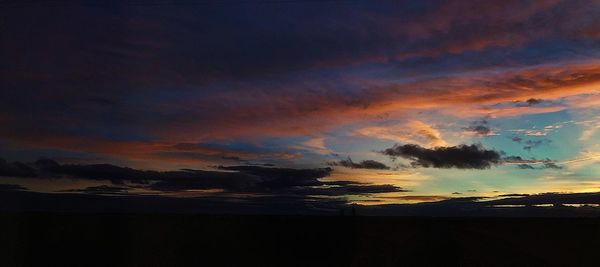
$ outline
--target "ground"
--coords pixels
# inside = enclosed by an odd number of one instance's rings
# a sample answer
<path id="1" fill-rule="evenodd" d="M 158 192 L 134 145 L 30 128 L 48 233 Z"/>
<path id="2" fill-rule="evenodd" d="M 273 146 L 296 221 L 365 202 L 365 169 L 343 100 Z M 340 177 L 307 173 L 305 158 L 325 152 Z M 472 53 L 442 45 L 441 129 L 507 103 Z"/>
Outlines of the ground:
<path id="1" fill-rule="evenodd" d="M 2 266 L 38 266 L 61 265 L 96 266 L 359 266 L 593 266 L 600 243 L 600 220 L 591 218 L 537 218 L 533 219 L 507 218 L 448 218 L 317 216 L 233 216 L 142 214 L 109 214 L 5 213 L 0 216 Z"/>

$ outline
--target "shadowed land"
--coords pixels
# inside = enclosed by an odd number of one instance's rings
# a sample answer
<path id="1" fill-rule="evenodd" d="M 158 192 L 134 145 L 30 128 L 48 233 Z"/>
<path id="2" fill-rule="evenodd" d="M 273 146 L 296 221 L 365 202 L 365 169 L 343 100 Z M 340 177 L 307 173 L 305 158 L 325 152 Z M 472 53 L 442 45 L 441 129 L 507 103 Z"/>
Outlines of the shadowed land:
<path id="1" fill-rule="evenodd" d="M 312 266 L 320 265 L 333 266 L 592 266 L 600 243 L 600 220 L 591 218 L 458 218 L 395 217 L 311 216 L 186 215 L 178 214 L 111 214 L 97 215 L 70 213 L 2 213 L 0 217 L 0 253 L 5 266 L 44 266 L 58 264 L 73 264 L 81 266 Z"/>

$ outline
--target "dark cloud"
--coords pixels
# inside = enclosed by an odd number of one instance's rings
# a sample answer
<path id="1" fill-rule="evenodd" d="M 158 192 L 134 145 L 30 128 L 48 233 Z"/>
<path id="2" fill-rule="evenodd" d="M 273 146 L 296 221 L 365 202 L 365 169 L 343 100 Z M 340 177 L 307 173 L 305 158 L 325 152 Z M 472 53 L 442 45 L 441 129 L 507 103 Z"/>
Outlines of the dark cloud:
<path id="1" fill-rule="evenodd" d="M 539 140 L 528 140 L 524 142 L 525 146 L 523 146 L 523 149 L 529 151 L 529 152 L 533 149 L 543 145 L 545 144 L 549 144 L 553 141 L 549 139 L 541 139 Z"/>
<path id="2" fill-rule="evenodd" d="M 542 101 L 544 100 L 540 99 L 531 98 L 527 100 L 526 103 L 531 106 L 531 105 L 535 105 L 544 102 Z"/>
<path id="3" fill-rule="evenodd" d="M 499 197 L 522 197 L 529 196 L 529 194 L 502 194 L 504 195 L 499 195 Z"/>
<path id="4" fill-rule="evenodd" d="M 301 169 L 283 168 L 267 168 L 260 166 L 220 166 L 219 169 L 223 170 L 236 171 L 241 174 L 248 175 L 256 177 L 260 177 L 261 182 L 261 186 L 274 187 L 309 186 L 314 186 L 323 185 L 323 183 L 317 179 L 329 176 L 332 171 L 332 168 Z"/>
<path id="5" fill-rule="evenodd" d="M 520 156 L 506 156 L 502 158 L 502 162 L 504 163 L 513 164 L 537 164 L 549 162 L 554 162 L 554 161 L 548 158 L 542 159 L 538 159 L 534 158 L 526 159 Z"/>
<path id="6" fill-rule="evenodd" d="M 109 164 L 94 164 L 88 165 L 66 164 L 62 165 L 52 160 L 46 159 L 35 161 L 34 165 L 38 168 L 39 172 L 46 174 L 49 177 L 63 176 L 86 179 L 97 180 L 109 180 L 115 184 L 121 184 L 125 181 L 140 183 L 150 180 L 160 179 L 165 173 L 153 171 L 148 171 L 138 170 L 130 168 L 117 166 Z M 172 175 L 181 173 L 169 173 Z"/>
<path id="7" fill-rule="evenodd" d="M 349 185 L 345 185 L 328 187 L 323 187 L 319 188 L 311 187 L 294 188 L 291 191 L 297 194 L 304 195 L 312 195 L 335 196 L 353 195 L 374 194 L 379 193 L 402 192 L 407 192 L 409 191 L 396 186 L 387 184 L 381 185 L 364 185 L 353 184 Z"/>
<path id="8" fill-rule="evenodd" d="M 495 200 L 485 202 L 489 205 L 529 205 L 552 204 L 600 204 L 600 193 L 595 192 L 593 193 L 546 193 L 530 195 L 511 195 L 515 197 L 510 198 Z"/>
<path id="9" fill-rule="evenodd" d="M 517 143 L 521 143 L 522 139 L 523 140 L 522 138 L 518 136 L 515 136 L 511 138 L 512 141 Z"/>
<path id="10" fill-rule="evenodd" d="M 246 165 L 238 166 L 217 166 L 218 170 L 199 170 L 185 169 L 177 171 L 156 171 L 140 170 L 107 164 L 78 165 L 74 164 L 61 164 L 49 159 L 36 160 L 31 166 L 21 163 L 8 164 L 10 171 L 0 175 L 7 176 L 14 176 L 15 170 L 27 169 L 30 175 L 25 177 L 54 178 L 66 177 L 79 179 L 102 180 L 107 180 L 118 186 L 104 186 L 73 190 L 73 192 L 96 194 L 111 194 L 126 193 L 130 187 L 149 189 L 164 192 L 176 192 L 190 190 L 203 190 L 214 189 L 226 193 L 238 193 L 307 196 L 311 195 L 334 196 L 343 196 L 349 194 L 366 194 L 390 192 L 404 192 L 404 189 L 390 185 L 375 185 L 349 181 L 321 181 L 320 179 L 328 176 L 333 172 L 331 168 L 296 169 Z M 21 166 L 20 169 L 13 166 Z"/>
<path id="11" fill-rule="evenodd" d="M 226 160 L 239 161 L 247 161 L 237 156 L 222 156 L 221 158 Z"/>
<path id="12" fill-rule="evenodd" d="M 549 169 L 562 169 L 563 167 L 556 164 L 557 163 L 551 162 L 545 162 L 544 164 L 544 168 Z"/>
<path id="13" fill-rule="evenodd" d="M 178 177 L 160 180 L 148 186 L 153 190 L 167 192 L 174 192 L 192 189 L 220 189 L 227 193 L 266 194 L 307 196 L 311 195 L 324 196 L 340 196 L 358 194 L 367 194 L 393 192 L 405 192 L 402 188 L 390 185 L 372 185 L 349 181 L 322 181 L 318 179 L 327 176 L 332 170 L 328 168 L 311 169 L 267 168 L 256 166 L 233 166 L 220 168 L 224 170 L 235 170 L 231 172 L 189 171 L 195 174 L 191 177 Z"/>
<path id="14" fill-rule="evenodd" d="M 540 160 L 534 158 L 530 159 L 524 159 L 519 156 L 507 156 L 502 159 L 502 163 L 512 164 L 516 164 L 519 169 L 537 170 L 544 169 L 562 169 L 563 167 L 556 164 L 556 162 L 548 158 Z"/>
<path id="15" fill-rule="evenodd" d="M 67 192 L 73 192 L 90 194 L 109 195 L 126 194 L 130 188 L 126 187 L 122 187 L 105 185 L 100 185 L 102 186 L 86 187 L 88 188 L 79 189 L 75 189 L 64 191 Z"/>
<path id="16" fill-rule="evenodd" d="M 584 28 L 594 29 L 598 22 L 591 20 L 595 14 L 582 3 L 561 5 L 547 1 L 532 3 L 497 1 L 475 3 L 463 0 L 450 3 L 434 1 L 417 1 L 400 5 L 394 2 L 349 4 L 325 3 L 295 3 L 293 10 L 285 5 L 263 5 L 259 8 L 229 5 L 176 8 L 146 8 L 117 12 L 101 9 L 82 10 L 76 13 L 57 10 L 33 14 L 19 9 L 3 14 L 9 23 L 21 26 L 14 29 L 6 29 L 7 33 L 18 36 L 17 31 L 25 29 L 32 34 L 30 43 L 24 43 L 18 38 L 6 40 L 2 46 L 3 50 L 17 52 L 27 59 L 50 53 L 58 55 L 42 57 L 50 62 L 36 68 L 29 65 L 33 60 L 18 62 L 18 67 L 34 73 L 41 68 L 59 65 L 55 72 L 61 76 L 73 71 L 78 79 L 91 78 L 94 83 L 115 74 L 114 80 L 132 80 L 141 84 L 146 79 L 157 82 L 204 79 L 221 79 L 302 69 L 318 65 L 335 66 L 354 63 L 370 63 L 380 61 L 382 57 L 387 60 L 405 60 L 409 58 L 435 57 L 472 51 L 478 52 L 487 48 L 512 47 L 550 35 L 557 37 L 587 37 L 582 33 Z M 60 35 L 62 42 L 48 46 L 41 46 L 42 40 Z M 61 57 L 72 53 L 78 56 L 66 62 L 60 62 Z M 559 23 L 561 27 L 546 28 L 547 21 Z M 523 10 L 519 16 L 507 16 L 513 10 Z M 574 23 L 572 11 L 582 17 Z M 19 57 L 7 54 L 6 58 L 16 61 Z M 72 24 L 78 20 L 85 30 Z M 29 21 L 30 16 L 37 18 L 35 22 Z M 115 68 L 102 70 L 109 65 Z M 304 19 L 310 14 L 310 20 Z"/>
<path id="17" fill-rule="evenodd" d="M 0 176 L 24 177 L 34 177 L 38 176 L 36 170 L 22 163 L 18 162 L 16 162 L 10 163 L 3 159 L 0 159 Z"/>
<path id="18" fill-rule="evenodd" d="M 463 145 L 448 147 L 438 147 L 430 149 L 413 144 L 395 145 L 394 147 L 381 151 L 382 154 L 387 155 L 393 158 L 404 158 L 410 160 L 413 167 L 453 168 L 466 169 L 484 169 L 496 164 L 500 163 L 500 153 L 494 150 L 486 150 L 480 145 L 473 144 L 471 145 Z"/>
<path id="19" fill-rule="evenodd" d="M 517 136 L 515 136 L 511 138 L 512 141 L 516 143 L 523 144 L 523 150 L 529 151 L 530 153 L 532 149 L 539 148 L 540 146 L 547 145 L 552 143 L 552 140 L 546 138 L 542 139 L 534 139 L 526 140 L 521 137 Z"/>
<path id="20" fill-rule="evenodd" d="M 483 119 L 472 122 L 470 126 L 469 126 L 462 129 L 474 135 L 479 136 L 488 136 L 492 134 L 493 134 L 493 132 L 489 126 L 488 124 L 488 120 L 487 118 L 483 118 Z"/>
<path id="21" fill-rule="evenodd" d="M 545 101 L 541 99 L 531 98 L 523 102 L 519 101 L 518 100 L 516 106 L 519 107 L 528 107 L 541 104 L 541 103 L 545 102 Z"/>
<path id="22" fill-rule="evenodd" d="M 24 187 L 19 185 L 11 184 L 0 184 L 0 191 L 19 191 L 26 190 L 28 189 Z"/>
<path id="23" fill-rule="evenodd" d="M 505 158 L 504 156 L 502 160 L 505 162 L 516 163 L 530 163 L 534 160 L 526 160 L 524 159 L 520 156 L 506 156 Z"/>
<path id="24" fill-rule="evenodd" d="M 227 192 L 236 192 L 240 193 L 259 192 L 272 191 L 271 188 L 267 188 L 263 183 L 266 178 L 241 172 L 225 172 L 194 170 L 189 170 L 175 175 L 167 175 L 162 179 L 154 181 L 149 185 L 150 189 L 157 191 L 173 192 L 189 190 L 195 190 L 218 189 Z M 299 183 L 306 183 L 307 180 L 318 181 L 313 177 L 302 177 L 304 181 Z M 272 193 L 278 193 L 276 190 Z"/>
<path id="25" fill-rule="evenodd" d="M 373 160 L 364 160 L 357 163 L 353 161 L 352 160 L 351 158 L 347 158 L 347 159 L 334 162 L 329 162 L 328 164 L 332 166 L 341 166 L 349 168 L 360 169 L 369 169 L 384 170 L 389 169 L 391 168 L 383 163 Z"/>
<path id="26" fill-rule="evenodd" d="M 533 165 L 527 164 L 519 164 L 516 166 L 520 169 L 535 169 L 535 167 L 531 166 Z"/>
<path id="27" fill-rule="evenodd" d="M 468 130 L 473 132 L 480 136 L 486 136 L 490 134 L 491 133 L 491 129 L 489 127 L 482 125 L 478 125 L 474 126 L 471 126 L 467 128 L 464 129 L 467 130 Z"/>

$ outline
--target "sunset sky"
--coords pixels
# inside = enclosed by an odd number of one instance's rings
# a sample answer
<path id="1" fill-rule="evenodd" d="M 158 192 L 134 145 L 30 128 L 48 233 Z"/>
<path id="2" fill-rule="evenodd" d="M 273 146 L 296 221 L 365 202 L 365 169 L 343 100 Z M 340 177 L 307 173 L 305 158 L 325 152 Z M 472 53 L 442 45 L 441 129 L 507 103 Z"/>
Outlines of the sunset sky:
<path id="1" fill-rule="evenodd" d="M 139 0 L 104 6 L 100 2 L 24 4 L 0 8 L 0 159 L 0 184 L 30 191 L 116 195 L 148 194 L 183 197 L 208 196 L 239 199 L 269 196 L 291 196 L 318 201 L 340 200 L 362 204 L 410 203 L 476 196 L 490 197 L 511 194 L 600 192 L 600 0 L 478 1 L 258 1 L 222 1 L 153 3 Z"/>

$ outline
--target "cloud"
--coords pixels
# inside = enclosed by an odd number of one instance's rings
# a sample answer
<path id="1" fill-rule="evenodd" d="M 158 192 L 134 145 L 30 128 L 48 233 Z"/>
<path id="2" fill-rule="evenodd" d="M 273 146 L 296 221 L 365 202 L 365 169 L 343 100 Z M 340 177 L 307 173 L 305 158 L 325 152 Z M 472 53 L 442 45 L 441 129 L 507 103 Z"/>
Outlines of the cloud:
<path id="1" fill-rule="evenodd" d="M 239 161 L 244 162 L 265 160 L 270 161 L 286 161 L 294 159 L 302 155 L 301 153 L 287 151 L 283 148 L 279 150 L 271 150 L 254 147 L 247 149 L 240 149 L 217 143 L 202 143 L 155 141 L 114 140 L 108 139 L 89 138 L 73 135 L 66 136 L 58 135 L 51 135 L 35 136 L 29 133 L 18 137 L 22 146 L 32 148 L 51 148 L 69 151 L 89 153 L 95 155 L 106 155 L 128 160 L 149 161 L 159 161 L 167 166 L 180 164 L 191 165 L 210 165 L 221 164 L 227 161 Z"/>
<path id="2" fill-rule="evenodd" d="M 522 197 L 529 196 L 529 194 L 520 194 L 513 193 L 509 194 L 506 194 L 498 195 L 498 197 Z"/>
<path id="3" fill-rule="evenodd" d="M 535 167 L 529 164 L 519 164 L 516 166 L 520 169 L 538 170 L 543 169 L 563 169 L 563 167 L 556 164 L 556 163 L 551 162 L 547 162 L 538 167 Z"/>
<path id="4" fill-rule="evenodd" d="M 315 153 L 325 155 L 334 153 L 329 149 L 327 148 L 325 142 L 325 138 L 323 137 L 318 137 L 316 138 L 312 138 L 304 142 L 300 145 L 292 146 L 290 148 L 303 150 L 307 150 Z"/>
<path id="5" fill-rule="evenodd" d="M 365 184 L 358 182 L 340 180 L 328 181 L 321 181 L 320 179 L 330 176 L 332 168 L 295 169 L 248 165 L 230 166 L 219 166 L 217 170 L 197 170 L 185 169 L 177 171 L 159 171 L 141 170 L 107 164 L 91 164 L 87 165 L 71 164 L 60 164 L 48 158 L 34 162 L 31 167 L 22 163 L 14 163 L 18 166 L 26 166 L 39 178 L 50 178 L 55 179 L 62 178 L 83 179 L 101 181 L 106 180 L 117 186 L 109 186 L 105 185 L 73 190 L 68 191 L 95 194 L 125 194 L 131 189 L 142 189 L 160 192 L 181 192 L 193 190 L 216 190 L 226 194 L 292 195 L 303 196 L 315 195 L 328 196 L 342 196 L 356 194 L 367 194 L 397 192 L 405 192 L 402 188 L 390 185 Z M 10 173 L 0 173 L 0 176 L 15 176 Z"/>
<path id="6" fill-rule="evenodd" d="M 20 185 L 12 184 L 0 184 L 0 192 L 3 191 L 19 191 L 28 190 L 28 189 Z"/>
<path id="7" fill-rule="evenodd" d="M 465 130 L 468 135 L 471 135 L 481 137 L 496 135 L 498 134 L 493 131 L 489 126 L 488 119 L 487 117 L 473 122 L 472 122 L 470 126 L 463 128 L 463 130 Z"/>
<path id="8" fill-rule="evenodd" d="M 410 144 L 405 145 L 398 145 L 381 151 L 382 154 L 395 158 L 404 158 L 410 160 L 412 167 L 439 168 L 477 169 L 485 169 L 500 162 L 500 153 L 494 150 L 487 150 L 479 145 L 463 145 L 448 147 L 438 147 L 431 149 L 424 148 L 418 145 Z"/>
<path id="9" fill-rule="evenodd" d="M 22 163 L 18 162 L 16 162 L 10 163 L 3 159 L 0 159 L 0 176 L 19 177 L 35 177 L 37 176 L 37 172 L 32 168 Z"/>
<path id="10" fill-rule="evenodd" d="M 564 126 L 561 124 L 557 124 L 553 125 L 547 125 L 545 126 L 541 129 L 535 129 L 535 127 L 532 129 L 517 129 L 507 130 L 516 133 L 517 134 L 528 136 L 546 136 L 550 133 L 562 128 Z M 523 140 L 521 137 L 515 136 L 512 140 L 518 143 Z"/>
<path id="11" fill-rule="evenodd" d="M 557 163 L 551 162 L 545 162 L 544 164 L 544 168 L 549 169 L 562 169 L 563 167 L 556 164 Z"/>
<path id="12" fill-rule="evenodd" d="M 579 124 L 581 124 L 585 127 L 581 133 L 579 140 L 583 141 L 587 141 L 588 140 L 596 134 L 600 128 L 600 117 L 595 117 L 594 120 L 586 121 Z"/>
<path id="13" fill-rule="evenodd" d="M 478 109 L 482 106 L 531 97 L 543 96 L 548 100 L 594 92 L 599 81 L 595 62 L 574 63 L 565 62 L 561 64 L 506 69 L 490 74 L 483 72 L 467 72 L 456 75 L 425 79 L 392 81 L 384 78 L 372 79 L 359 78 L 342 82 L 352 88 L 366 88 L 351 94 L 344 93 L 336 87 L 319 79 L 312 83 L 290 84 L 293 80 L 251 86 L 246 90 L 236 89 L 206 93 L 188 92 L 192 96 L 179 92 L 174 92 L 178 101 L 170 102 L 168 98 L 146 103 L 148 97 L 140 92 L 135 96 L 135 102 L 120 108 L 118 113 L 127 117 L 140 117 L 139 121 L 119 124 L 113 119 L 110 125 L 99 119 L 86 124 L 87 132 L 102 133 L 115 128 L 151 136 L 158 140 L 171 140 L 173 143 L 129 141 L 122 141 L 94 136 L 74 136 L 66 133 L 77 132 L 70 125 L 81 123 L 80 112 L 70 112 L 63 116 L 64 110 L 45 110 L 46 116 L 31 110 L 32 115 L 40 118 L 40 123 L 33 125 L 19 115 L 18 106 L 10 115 L 7 123 L 13 125 L 11 129 L 0 129 L 0 136 L 7 140 L 34 147 L 54 148 L 132 157 L 149 157 L 157 153 L 143 153 L 149 150 L 168 151 L 162 155 L 166 158 L 196 153 L 200 151 L 178 151 L 174 145 L 191 140 L 246 138 L 273 136 L 297 136 L 317 134 L 337 126 L 367 121 L 386 113 L 393 112 L 401 119 L 405 119 L 409 111 L 435 109 L 455 116 L 469 118 L 491 113 L 495 115 L 493 110 Z M 370 126 L 356 134 L 426 146 L 445 146 L 440 133 L 417 122 L 393 126 Z M 245 156 L 225 151 L 219 153 L 208 150 L 201 154 L 224 156 Z M 517 109 L 512 115 L 527 114 L 533 107 Z M 552 112 L 554 107 L 535 107 L 546 109 L 540 112 Z M 52 96 L 37 100 L 46 102 L 52 100 Z M 131 109 L 139 104 L 145 108 Z M 147 110 L 159 110 L 151 115 Z M 430 88 L 418 91 L 414 88 Z M 404 129 L 409 126 L 413 132 Z M 88 116 L 101 116 L 95 113 Z M 307 90 L 314 87 L 319 89 Z"/>
<path id="14" fill-rule="evenodd" d="M 329 176 L 332 171 L 331 168 L 299 169 L 285 168 L 268 168 L 260 166 L 221 166 L 218 168 L 222 170 L 235 171 L 240 174 L 254 176 L 259 178 L 261 184 L 272 188 L 273 187 L 308 186 L 313 186 L 322 185 L 325 184 L 317 179 Z"/>
<path id="15" fill-rule="evenodd" d="M 381 193 L 403 192 L 407 192 L 409 191 L 400 187 L 388 184 L 380 185 L 362 185 L 350 184 L 352 185 L 331 186 L 333 187 L 321 188 L 307 187 L 291 189 L 292 192 L 303 195 L 311 195 L 334 196 L 361 195 L 367 195 Z"/>
<path id="16" fill-rule="evenodd" d="M 391 140 L 404 143 L 414 143 L 429 147 L 444 146 L 448 144 L 442 137 L 440 132 L 432 126 L 420 121 L 414 120 L 407 123 L 398 125 L 378 126 L 372 126 L 361 128 L 355 131 L 355 135 L 361 136 L 379 138 L 377 139 Z"/>
<path id="17" fill-rule="evenodd" d="M 265 7 L 262 11 L 228 7 L 228 12 L 216 12 L 212 9 L 162 10 L 160 19 L 152 10 L 125 15 L 95 10 L 85 10 L 76 14 L 60 11 L 58 16 L 48 13 L 35 14 L 41 23 L 28 29 L 32 32 L 31 42 L 25 47 L 19 39 L 3 42 L 2 50 L 17 52 L 5 56 L 16 62 L 28 50 L 33 58 L 38 58 L 46 52 L 57 56 L 45 56 L 51 65 L 64 65 L 79 79 L 89 78 L 92 83 L 100 83 L 112 77 L 115 82 L 126 84 L 160 84 L 207 81 L 239 79 L 254 75 L 266 75 L 307 69 L 323 66 L 327 67 L 409 60 L 415 58 L 432 58 L 471 52 L 480 52 L 494 48 L 510 48 L 544 38 L 557 38 L 594 39 L 597 23 L 592 19 L 595 14 L 583 3 L 568 4 L 553 0 L 525 3 L 516 1 L 475 3 L 464 0 L 450 3 L 427 2 L 417 5 L 397 5 L 390 3 L 334 6 L 303 3 L 283 16 L 275 15 L 285 10 L 284 6 L 276 5 Z M 15 76 L 22 79 L 40 76 L 47 79 L 53 78 L 27 65 L 27 61 L 18 63 L 25 72 Z M 60 44 L 70 41 L 74 47 L 63 45 L 41 46 L 41 42 L 56 32 L 61 33 Z M 16 12 L 5 19 L 15 24 L 33 15 L 26 12 Z M 73 21 L 84 21 L 89 31 L 84 32 L 69 23 Z M 129 33 L 117 39 L 109 39 L 106 32 Z M 67 62 L 59 60 L 70 52 L 78 56 Z M 548 21 L 559 23 L 559 27 L 545 27 Z M 239 23 L 231 23 L 231 14 L 239 18 Z M 305 20 L 305 12 L 311 12 L 311 20 Z M 260 49 L 265 44 L 274 44 L 270 49 Z M 55 70 L 62 76 L 69 72 Z M 204 40 L 201 46 L 194 45 L 200 40 Z M 51 26 L 60 25 L 60 32 Z M 196 25 L 209 25 L 204 29 Z M 265 23 L 271 26 L 265 31 Z"/>
<path id="18" fill-rule="evenodd" d="M 399 200 L 411 202 L 435 202 L 443 200 L 447 200 L 451 198 L 445 196 L 427 195 L 409 195 L 405 196 L 387 196 L 377 197 L 383 199 Z M 455 192 L 453 194 L 460 194 L 462 193 Z"/>
<path id="19" fill-rule="evenodd" d="M 348 159 L 335 162 L 329 162 L 328 164 L 332 166 L 341 166 L 349 168 L 360 169 L 365 169 L 386 170 L 391 168 L 383 163 L 373 160 L 364 160 L 357 163 L 353 161 L 349 156 Z"/>
<path id="20" fill-rule="evenodd" d="M 534 158 L 530 159 L 524 159 L 519 156 L 509 156 L 502 158 L 501 164 L 513 165 L 517 165 L 519 169 L 529 170 L 542 169 L 562 169 L 563 167 L 556 164 L 556 162 L 548 158 L 539 160 Z"/>
<path id="21" fill-rule="evenodd" d="M 523 146 L 523 149 L 529 151 L 529 152 L 533 149 L 545 144 L 549 144 L 553 141 L 549 139 L 541 139 L 539 140 L 528 140 L 524 142 L 525 146 Z"/>
<path id="22" fill-rule="evenodd" d="M 503 157 L 502 160 L 505 163 L 513 164 L 532 163 L 537 163 L 540 161 L 533 159 L 529 159 L 531 160 L 524 159 L 520 156 L 505 156 L 507 157 Z"/>
<path id="23" fill-rule="evenodd" d="M 536 105 L 541 103 L 545 100 L 533 98 L 531 98 L 526 101 L 525 101 L 529 106 L 534 105 Z"/>
<path id="24" fill-rule="evenodd" d="M 515 195 L 515 197 L 489 201 L 484 202 L 489 205 L 530 205 L 553 204 L 600 204 L 600 193 L 596 192 L 594 193 L 545 193 L 529 195 Z"/>
<path id="25" fill-rule="evenodd" d="M 464 129 L 467 130 L 473 133 L 477 136 L 487 136 L 492 132 L 490 128 L 484 125 L 474 125 L 476 126 L 471 126 Z"/>
<path id="26" fill-rule="evenodd" d="M 582 151 L 578 156 L 573 158 L 562 161 L 561 164 L 565 166 L 571 166 L 577 168 L 579 168 L 583 166 L 588 166 L 592 164 L 596 164 L 599 162 L 600 158 L 600 152 L 594 151 Z"/>
<path id="27" fill-rule="evenodd" d="M 7 35 L 16 36 L 29 32 L 28 38 L 11 38 L 0 45 L 0 55 L 11 68 L 0 72 L 0 91 L 1 120 L 0 139 L 28 149 L 46 148 L 112 156 L 118 162 L 136 161 L 169 162 L 170 166 L 224 164 L 222 160 L 259 160 L 271 157 L 295 159 L 295 155 L 281 151 L 266 153 L 217 148 L 205 143 L 211 140 L 234 142 L 242 139 L 258 142 L 275 137 L 317 137 L 346 126 L 351 129 L 364 127 L 355 134 L 430 148 L 454 145 L 453 134 L 427 120 L 428 116 L 442 115 L 438 121 L 471 120 L 489 114 L 496 116 L 517 116 L 582 107 L 575 100 L 551 107 L 528 99 L 548 101 L 597 93 L 600 75 L 595 47 L 597 22 L 590 4 L 549 1 L 535 2 L 501 1 L 485 2 L 455 1 L 451 3 L 427 3 L 412 5 L 343 5 L 342 9 L 309 5 L 286 13 L 236 9 L 226 13 L 201 10 L 161 11 L 161 17 L 150 11 L 127 15 L 95 10 L 51 14 L 44 11 L 31 20 L 32 14 L 22 11 L 7 15 L 6 20 L 20 27 L 8 30 Z M 321 138 L 313 138 L 304 147 L 322 154 L 328 153 Z M 477 134 L 489 134 L 489 126 L 470 129 Z M 116 40 L 105 35 L 109 32 L 122 32 Z M 307 8 L 313 15 L 310 21 L 304 19 Z M 231 23 L 231 17 L 240 17 L 242 22 Z M 515 102 L 527 103 L 527 107 L 515 107 Z M 282 11 L 275 4 L 266 10 Z M 57 39 L 51 46 L 42 40 Z M 380 121 L 383 116 L 390 116 L 394 120 Z M 505 103 L 506 107 L 493 108 L 497 103 Z M 529 134 L 546 134 L 542 129 Z M 85 28 L 71 21 L 83 21 Z"/>
<path id="28" fill-rule="evenodd" d="M 100 185 L 102 186 L 97 186 L 89 187 L 81 189 L 72 189 L 64 191 L 65 192 L 72 192 L 89 194 L 106 195 L 118 195 L 127 194 L 129 189 L 128 187 L 123 187 L 104 185 Z"/>
<path id="29" fill-rule="evenodd" d="M 529 164 L 519 164 L 516 166 L 520 169 L 535 169 L 535 167 L 534 167 Z"/>
<path id="30" fill-rule="evenodd" d="M 569 104 L 571 106 L 578 107 L 576 108 L 583 109 L 598 109 L 600 106 L 600 93 L 592 93 L 588 94 L 583 94 L 566 98 L 566 100 Z"/>
<path id="31" fill-rule="evenodd" d="M 389 185 L 375 185 L 365 184 L 349 181 L 320 181 L 319 179 L 330 175 L 332 168 L 304 169 L 278 168 L 270 168 L 259 166 L 220 166 L 219 169 L 232 172 L 211 172 L 188 170 L 192 173 L 191 177 L 179 177 L 165 178 L 151 185 L 152 190 L 165 191 L 179 191 L 193 189 L 222 189 L 229 193 L 292 195 L 306 196 L 310 195 L 329 196 L 341 196 L 357 194 L 387 193 L 394 192 L 404 192 L 402 188 Z"/>
<path id="32" fill-rule="evenodd" d="M 122 167 L 109 164 L 92 164 L 88 165 L 70 164 L 66 164 L 62 165 L 52 160 L 46 159 L 35 161 L 35 164 L 39 172 L 51 177 L 58 177 L 63 176 L 75 178 L 95 180 L 108 180 L 115 184 L 122 184 L 126 181 L 141 183 L 150 180 L 159 179 L 164 172 L 138 170 L 126 167 Z M 175 175 L 180 175 L 184 172 L 174 172 L 168 174 Z"/>
<path id="33" fill-rule="evenodd" d="M 543 99 L 535 98 L 531 98 L 523 102 L 519 101 L 516 101 L 516 106 L 519 107 L 529 107 L 543 103 L 544 101 Z"/>

